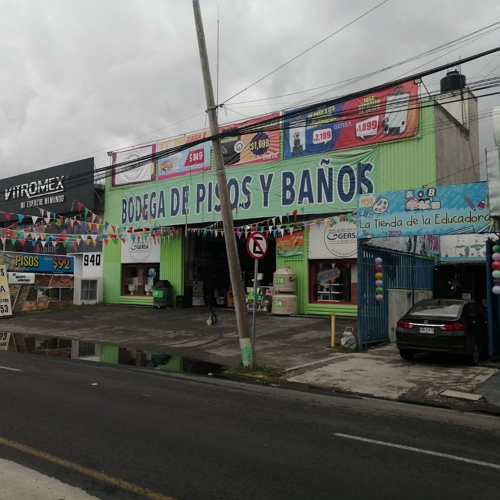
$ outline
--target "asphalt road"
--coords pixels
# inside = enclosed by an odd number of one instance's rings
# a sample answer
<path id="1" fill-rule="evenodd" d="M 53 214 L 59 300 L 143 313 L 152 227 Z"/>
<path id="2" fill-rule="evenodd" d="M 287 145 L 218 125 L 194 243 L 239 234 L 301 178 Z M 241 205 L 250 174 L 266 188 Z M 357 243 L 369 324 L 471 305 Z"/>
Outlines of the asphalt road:
<path id="1" fill-rule="evenodd" d="M 374 400 L 314 394 L 238 383 L 210 378 L 161 373 L 133 368 L 0 352 L 0 458 L 11 460 L 85 490 L 101 499 L 287 499 L 435 499 L 497 499 L 500 493 L 500 418 Z"/>

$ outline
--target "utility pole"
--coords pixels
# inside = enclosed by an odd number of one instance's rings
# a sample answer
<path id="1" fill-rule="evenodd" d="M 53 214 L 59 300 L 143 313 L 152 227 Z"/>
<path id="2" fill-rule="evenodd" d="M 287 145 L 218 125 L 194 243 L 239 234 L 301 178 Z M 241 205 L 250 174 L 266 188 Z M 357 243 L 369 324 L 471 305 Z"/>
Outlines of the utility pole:
<path id="1" fill-rule="evenodd" d="M 221 210 L 229 268 L 234 300 L 235 310 L 242 360 L 244 366 L 250 366 L 253 358 L 250 336 L 250 324 L 247 312 L 235 232 L 231 208 L 225 168 L 219 139 L 213 139 L 212 143 L 219 193 Z M 218 121 L 211 78 L 199 0 L 193 0 L 193 6 L 198 42 L 208 114 L 211 135 L 216 136 L 219 132 Z"/>

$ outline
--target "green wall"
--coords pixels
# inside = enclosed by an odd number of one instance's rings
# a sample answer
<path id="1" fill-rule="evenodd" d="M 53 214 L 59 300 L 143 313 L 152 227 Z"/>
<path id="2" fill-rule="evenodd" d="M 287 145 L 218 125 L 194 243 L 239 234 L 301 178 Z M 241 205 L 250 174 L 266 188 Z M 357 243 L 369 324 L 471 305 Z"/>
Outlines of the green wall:
<path id="1" fill-rule="evenodd" d="M 119 303 L 121 291 L 121 240 L 116 243 L 110 241 L 103 249 L 103 258 L 104 262 L 103 269 L 103 287 L 104 303 Z"/>
<path id="2" fill-rule="evenodd" d="M 436 184 L 436 160 L 435 151 L 436 147 L 435 136 L 435 121 L 434 108 L 431 103 L 427 103 L 421 107 L 418 134 L 412 138 L 382 144 L 378 146 L 377 170 L 374 176 L 376 188 L 378 192 L 409 189 L 428 185 L 432 186 Z"/>
<path id="3" fill-rule="evenodd" d="M 165 280 L 169 280 L 174 289 L 174 300 L 176 295 L 182 295 L 184 292 L 184 249 L 185 239 L 182 234 L 177 237 L 162 241 L 160 251 L 160 279 Z"/>
<path id="4" fill-rule="evenodd" d="M 168 362 L 168 363 L 164 365 L 160 365 L 157 367 L 161 370 L 163 370 L 175 372 L 182 372 L 183 368 L 183 357 L 179 356 L 172 356 L 172 357 Z"/>
<path id="5" fill-rule="evenodd" d="M 119 363 L 119 347 L 114 346 L 102 345 L 101 348 L 100 361 L 108 363 L 117 364 Z"/>

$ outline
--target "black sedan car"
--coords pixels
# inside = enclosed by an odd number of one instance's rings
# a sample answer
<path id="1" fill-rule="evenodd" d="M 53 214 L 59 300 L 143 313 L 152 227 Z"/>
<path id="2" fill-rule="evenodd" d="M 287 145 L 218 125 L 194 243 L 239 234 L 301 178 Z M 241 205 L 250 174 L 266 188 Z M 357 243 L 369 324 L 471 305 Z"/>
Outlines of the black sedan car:
<path id="1" fill-rule="evenodd" d="M 477 365 L 482 354 L 487 350 L 487 326 L 485 310 L 475 301 L 443 299 L 426 299 L 415 304 L 397 323 L 396 336 L 397 344 L 401 357 L 408 360 L 412 359 L 417 352 L 440 352 L 452 354 L 465 355 L 470 365 Z"/>

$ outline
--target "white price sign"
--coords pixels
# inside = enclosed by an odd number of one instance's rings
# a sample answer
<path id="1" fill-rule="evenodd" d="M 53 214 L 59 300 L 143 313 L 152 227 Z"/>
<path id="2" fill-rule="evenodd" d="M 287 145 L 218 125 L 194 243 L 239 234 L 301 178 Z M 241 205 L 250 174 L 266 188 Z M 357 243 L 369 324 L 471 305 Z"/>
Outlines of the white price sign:
<path id="1" fill-rule="evenodd" d="M 8 317 L 12 316 L 11 302 L 10 295 L 10 291 L 8 281 L 8 274 L 5 265 L 1 265 L 0 268 L 0 317 Z"/>
<path id="2" fill-rule="evenodd" d="M 377 115 L 356 123 L 356 136 L 364 140 L 368 136 L 374 136 L 377 134 L 378 128 L 379 119 L 379 115 Z"/>
<path id="3" fill-rule="evenodd" d="M 313 144 L 325 144 L 332 139 L 332 132 L 331 128 L 325 128 L 323 129 L 319 129 L 314 132 L 313 137 Z"/>
<path id="4" fill-rule="evenodd" d="M 10 338 L 10 332 L 0 332 L 0 350 L 6 351 L 8 349 Z"/>

